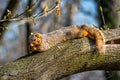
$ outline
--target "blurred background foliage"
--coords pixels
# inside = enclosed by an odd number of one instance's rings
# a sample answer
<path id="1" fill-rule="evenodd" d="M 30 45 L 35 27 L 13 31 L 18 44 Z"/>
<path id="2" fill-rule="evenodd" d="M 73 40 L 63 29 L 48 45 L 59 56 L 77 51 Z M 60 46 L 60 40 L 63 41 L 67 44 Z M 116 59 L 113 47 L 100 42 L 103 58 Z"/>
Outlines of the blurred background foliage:
<path id="1" fill-rule="evenodd" d="M 27 55 L 28 52 L 29 54 L 27 42 L 28 44 L 28 38 L 31 32 L 36 32 L 45 33 L 50 32 L 54 30 L 56 30 L 62 27 L 66 27 L 70 25 L 76 25 L 87 24 L 91 26 L 91 27 L 98 26 L 100 26 L 97 28 L 100 28 L 107 25 L 110 27 L 108 28 L 118 28 L 120 25 L 119 18 L 120 20 L 120 1 L 116 0 L 61 0 L 61 5 L 60 3 L 61 9 L 61 15 L 59 16 L 57 16 L 55 11 L 52 13 L 46 16 L 42 17 L 36 21 L 35 22 L 33 21 L 25 23 L 24 21 L 8 21 L 0 22 L 0 65 L 4 64 L 17 59 L 21 57 L 22 56 Z M 33 16 L 37 14 L 41 11 L 42 11 L 45 5 L 47 5 L 49 9 L 51 7 L 55 4 L 55 0 L 0 0 L 0 20 L 14 18 L 20 17 L 18 18 Z M 120 72 L 118 71 L 88 71 L 90 72 L 79 73 L 63 79 L 64 80 L 119 80 L 120 74 Z M 100 9 L 100 5 L 102 9 L 101 11 Z"/>

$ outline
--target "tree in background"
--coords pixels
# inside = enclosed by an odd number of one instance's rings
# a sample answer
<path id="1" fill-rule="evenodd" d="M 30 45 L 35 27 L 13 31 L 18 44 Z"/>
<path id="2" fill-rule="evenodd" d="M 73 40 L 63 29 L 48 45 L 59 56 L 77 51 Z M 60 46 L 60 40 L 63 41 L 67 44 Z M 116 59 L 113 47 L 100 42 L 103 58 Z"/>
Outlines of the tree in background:
<path id="1" fill-rule="evenodd" d="M 101 24 L 101 26 L 106 25 L 108 25 L 110 29 L 111 28 L 119 28 L 120 26 L 120 21 L 119 23 L 120 19 L 120 14 L 119 13 L 120 7 L 119 9 L 120 3 L 118 0 L 109 0 L 111 1 L 103 0 L 99 0 L 97 1 L 100 7 L 101 5 L 103 7 L 102 12 L 103 12 L 103 16 L 101 16 L 100 15 L 101 20 L 100 18 L 101 22 L 100 20 Z M 106 76 L 107 80 L 119 80 L 120 76 L 119 75 L 119 70 L 118 72 L 114 71 L 106 71 Z M 115 40 L 111 42 L 107 42 L 110 43 L 120 43 L 120 40 Z M 102 17 L 106 18 L 105 19 L 104 21 Z M 101 15 L 101 13 L 99 14 Z"/>
<path id="2" fill-rule="evenodd" d="M 119 21 L 120 19 L 119 9 L 120 3 L 118 0 L 109 0 L 111 1 L 103 0 L 98 0 L 98 4 L 102 6 L 103 8 L 103 12 L 105 19 L 106 24 L 112 27 L 109 28 L 118 28 L 120 25 Z M 103 21 L 101 18 L 101 25 L 104 25 Z M 102 16 L 100 17 L 102 18 Z"/>

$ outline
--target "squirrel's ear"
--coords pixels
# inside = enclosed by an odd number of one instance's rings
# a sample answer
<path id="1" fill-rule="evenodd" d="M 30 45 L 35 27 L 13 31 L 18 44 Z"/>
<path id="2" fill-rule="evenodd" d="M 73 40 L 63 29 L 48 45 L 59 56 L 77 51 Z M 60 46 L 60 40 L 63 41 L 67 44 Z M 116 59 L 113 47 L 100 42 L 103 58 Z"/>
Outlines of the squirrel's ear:
<path id="1" fill-rule="evenodd" d="M 33 35 L 32 31 L 30 34 L 31 35 Z"/>

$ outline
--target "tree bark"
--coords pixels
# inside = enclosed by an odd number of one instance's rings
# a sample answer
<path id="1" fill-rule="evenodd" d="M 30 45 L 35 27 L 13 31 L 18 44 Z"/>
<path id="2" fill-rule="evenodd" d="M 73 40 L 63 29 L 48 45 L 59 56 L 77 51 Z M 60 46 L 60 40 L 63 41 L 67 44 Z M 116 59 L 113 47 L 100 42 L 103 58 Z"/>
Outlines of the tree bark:
<path id="1" fill-rule="evenodd" d="M 90 40 L 87 38 L 81 38 L 83 39 L 79 39 L 69 40 L 65 42 L 59 44 L 55 46 L 49 50 L 44 52 L 33 54 L 29 54 L 29 55 L 15 61 L 7 64 L 1 67 L 0 68 L 0 80 L 18 80 L 16 79 L 23 80 L 58 80 L 66 76 L 76 73 L 85 71 L 96 70 L 120 70 L 120 45 L 118 44 L 106 44 L 106 51 L 105 55 L 100 55 L 95 53 L 94 50 L 95 48 L 94 41 Z M 104 32 L 106 42 L 110 40 L 116 39 L 120 38 L 120 29 L 114 29 L 110 30 L 103 31 L 103 34 Z"/>

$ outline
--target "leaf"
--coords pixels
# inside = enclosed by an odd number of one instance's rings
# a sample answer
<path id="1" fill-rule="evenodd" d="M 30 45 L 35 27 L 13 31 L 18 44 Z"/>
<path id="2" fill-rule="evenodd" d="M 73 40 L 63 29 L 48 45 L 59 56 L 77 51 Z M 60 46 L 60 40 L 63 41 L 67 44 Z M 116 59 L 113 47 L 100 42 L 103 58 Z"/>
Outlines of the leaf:
<path id="1" fill-rule="evenodd" d="M 46 4 L 43 9 L 44 16 L 47 16 L 48 6 Z"/>
<path id="2" fill-rule="evenodd" d="M 11 10 L 7 9 L 7 15 L 6 15 L 8 19 L 10 18 L 12 14 Z"/>
<path id="3" fill-rule="evenodd" d="M 115 11 L 118 12 L 120 11 L 120 8 L 119 8 Z"/>
<path id="4" fill-rule="evenodd" d="M 6 20 L 7 18 L 7 16 L 3 16 L 5 17 L 2 19 Z"/>
<path id="5" fill-rule="evenodd" d="M 8 27 L 5 27 L 6 30 L 8 30 Z"/>
<path id="6" fill-rule="evenodd" d="M 11 12 L 8 8 L 7 11 L 8 13 L 12 13 Z"/>
<path id="7" fill-rule="evenodd" d="M 29 6 L 26 6 L 26 10 L 30 9 L 29 8 Z"/>
<path id="8" fill-rule="evenodd" d="M 102 6 L 99 7 L 99 8 L 102 13 L 103 11 Z"/>
<path id="9" fill-rule="evenodd" d="M 33 9 L 32 11 L 32 9 L 28 9 L 27 12 L 28 14 L 32 14 Z"/>
<path id="10" fill-rule="evenodd" d="M 61 15 L 61 11 L 60 6 L 56 9 L 56 13 L 58 17 L 59 16 Z"/>
<path id="11" fill-rule="evenodd" d="M 60 0 L 57 0 L 58 6 L 56 9 L 56 13 L 59 17 L 61 14 L 61 9 L 60 4 Z"/>

